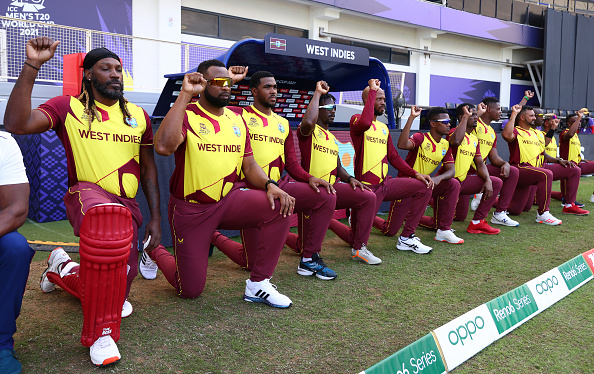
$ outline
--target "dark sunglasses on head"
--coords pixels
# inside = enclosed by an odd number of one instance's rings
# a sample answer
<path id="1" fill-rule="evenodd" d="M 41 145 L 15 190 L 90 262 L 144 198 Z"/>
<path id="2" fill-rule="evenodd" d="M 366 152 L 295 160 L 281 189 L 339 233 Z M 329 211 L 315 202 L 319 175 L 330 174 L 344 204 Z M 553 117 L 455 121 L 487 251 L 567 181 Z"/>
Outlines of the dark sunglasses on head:
<path id="1" fill-rule="evenodd" d="M 336 110 L 336 104 L 327 104 L 329 105 L 324 105 L 319 107 L 320 109 L 324 109 L 329 111 Z"/>
<path id="2" fill-rule="evenodd" d="M 452 119 L 435 119 L 437 120 L 433 120 L 431 121 L 440 122 L 447 125 L 448 124 L 450 124 L 451 120 Z"/>
<path id="3" fill-rule="evenodd" d="M 224 77 L 218 77 L 211 79 L 207 80 L 208 85 L 222 87 L 229 87 L 233 85 L 233 80 L 232 78 Z"/>

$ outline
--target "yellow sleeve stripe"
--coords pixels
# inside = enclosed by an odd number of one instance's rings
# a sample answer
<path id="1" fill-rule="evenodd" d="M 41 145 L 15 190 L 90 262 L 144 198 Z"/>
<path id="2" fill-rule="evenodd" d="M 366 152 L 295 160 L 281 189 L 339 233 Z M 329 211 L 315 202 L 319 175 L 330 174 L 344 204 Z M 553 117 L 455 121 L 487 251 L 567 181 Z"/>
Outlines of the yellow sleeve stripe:
<path id="1" fill-rule="evenodd" d="M 49 122 L 49 128 L 47 130 L 53 129 L 54 125 L 52 118 L 46 111 L 40 108 L 37 108 L 33 110 L 37 110 L 41 112 L 45 115 Z"/>

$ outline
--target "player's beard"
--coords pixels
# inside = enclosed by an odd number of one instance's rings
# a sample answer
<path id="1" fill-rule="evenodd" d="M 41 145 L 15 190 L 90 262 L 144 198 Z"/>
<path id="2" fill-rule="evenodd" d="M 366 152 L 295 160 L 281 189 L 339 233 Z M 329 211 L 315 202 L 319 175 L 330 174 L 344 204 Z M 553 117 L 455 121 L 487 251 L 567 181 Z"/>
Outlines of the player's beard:
<path id="1" fill-rule="evenodd" d="M 227 106 L 230 100 L 230 96 L 226 99 L 222 99 L 218 97 L 211 95 L 207 87 L 204 91 L 204 95 L 206 100 L 211 104 L 216 107 L 220 107 L 221 108 Z"/>
<path id="2" fill-rule="evenodd" d="M 263 98 L 259 98 L 259 102 L 263 107 L 273 109 L 276 107 L 276 99 L 272 104 L 270 101 Z"/>
<path id="3" fill-rule="evenodd" d="M 94 75 L 90 78 L 93 86 L 99 94 L 101 96 L 108 99 L 113 100 L 118 100 L 123 98 L 123 84 L 120 80 L 116 79 L 108 80 L 104 84 L 100 83 Z M 120 89 L 115 90 L 108 88 L 109 84 L 116 82 L 120 84 Z"/>

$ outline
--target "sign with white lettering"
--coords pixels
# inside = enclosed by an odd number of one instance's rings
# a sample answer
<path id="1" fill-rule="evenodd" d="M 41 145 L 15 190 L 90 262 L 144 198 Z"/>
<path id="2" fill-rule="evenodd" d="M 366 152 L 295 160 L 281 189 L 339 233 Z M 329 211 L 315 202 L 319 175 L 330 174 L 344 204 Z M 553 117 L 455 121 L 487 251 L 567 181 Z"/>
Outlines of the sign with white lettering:
<path id="1" fill-rule="evenodd" d="M 555 268 L 526 283 L 532 294 L 538 306 L 540 311 L 546 309 L 570 293 L 558 268 Z"/>
<path id="2" fill-rule="evenodd" d="M 382 373 L 405 374 L 441 374 L 445 372 L 445 366 L 433 335 L 429 333 L 422 338 L 402 349 L 388 358 L 365 370 L 365 374 L 378 374 Z"/>
<path id="3" fill-rule="evenodd" d="M 330 61 L 346 63 L 358 65 L 369 66 L 369 51 L 365 48 L 357 47 L 302 38 L 278 34 L 268 33 L 265 37 L 265 52 L 268 53 Z"/>
<path id="4" fill-rule="evenodd" d="M 517 327 L 530 318 L 534 314 L 538 312 L 538 307 L 531 292 L 525 284 L 505 294 L 486 303 L 497 328 L 500 334 L 506 333 Z"/>
<path id="5" fill-rule="evenodd" d="M 444 358 L 446 362 L 448 370 L 452 370 L 498 339 L 499 334 L 487 306 L 483 304 L 433 331 L 442 350 Z"/>
<path id="6" fill-rule="evenodd" d="M 579 255 L 574 258 L 559 266 L 557 266 L 569 290 L 571 291 L 575 288 L 577 288 L 587 281 L 591 279 L 593 275 L 583 256 Z"/>

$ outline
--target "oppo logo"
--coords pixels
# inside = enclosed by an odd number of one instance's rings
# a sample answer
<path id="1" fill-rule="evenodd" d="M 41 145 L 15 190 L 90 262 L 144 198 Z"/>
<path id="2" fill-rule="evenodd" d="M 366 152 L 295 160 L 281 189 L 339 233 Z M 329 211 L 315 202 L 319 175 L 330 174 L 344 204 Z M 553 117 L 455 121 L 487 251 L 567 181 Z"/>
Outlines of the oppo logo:
<path id="1" fill-rule="evenodd" d="M 540 283 L 538 283 L 535 288 L 538 294 L 542 294 L 552 290 L 556 284 L 557 285 L 559 284 L 558 280 L 555 275 L 551 278 L 548 278 Z"/>
<path id="2" fill-rule="evenodd" d="M 469 321 L 448 333 L 448 339 L 452 345 L 456 345 L 460 342 L 464 346 L 464 340 L 468 338 L 473 339 L 472 335 L 476 333 L 479 330 L 484 328 L 484 321 L 481 316 L 477 316 L 474 320 Z"/>

